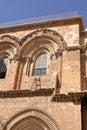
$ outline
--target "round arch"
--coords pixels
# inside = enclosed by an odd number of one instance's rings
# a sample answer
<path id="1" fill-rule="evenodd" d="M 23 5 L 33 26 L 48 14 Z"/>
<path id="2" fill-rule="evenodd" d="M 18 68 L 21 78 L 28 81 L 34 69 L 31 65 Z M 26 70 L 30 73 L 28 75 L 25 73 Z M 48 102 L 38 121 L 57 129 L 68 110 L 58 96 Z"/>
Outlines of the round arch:
<path id="1" fill-rule="evenodd" d="M 0 54 L 0 59 L 6 56 L 9 57 L 10 57 L 9 53 L 5 52 L 1 53 Z"/>
<path id="2" fill-rule="evenodd" d="M 0 38 L 0 54 L 5 53 L 9 54 L 10 57 L 13 57 L 15 53 L 16 54 L 20 49 L 20 46 L 18 38 L 14 37 L 16 36 L 6 35 L 1 35 Z M 3 48 L 3 46 L 4 46 L 4 47 Z"/>
<path id="3" fill-rule="evenodd" d="M 48 29 L 40 29 L 35 31 L 31 33 L 30 33 L 23 38 L 21 40 L 21 44 L 22 44 L 20 52 L 21 55 L 26 53 L 24 52 L 26 51 L 30 48 L 31 50 L 33 48 L 34 50 L 34 48 L 42 45 L 44 47 L 49 44 L 50 47 L 51 45 L 51 47 L 55 49 L 53 50 L 60 49 L 61 50 L 66 48 L 67 46 L 67 45 L 63 38 L 60 34 L 55 31 Z M 46 43 L 46 44 L 42 42 L 43 41 L 47 42 Z"/>
<path id="4" fill-rule="evenodd" d="M 18 113 L 8 120 L 8 121 L 4 127 L 3 130 L 18 130 L 18 129 L 22 130 L 26 129 L 25 130 L 29 129 L 27 130 L 59 130 L 59 127 L 56 122 L 52 117 L 51 119 L 51 116 L 45 112 L 36 108 L 35 109 L 31 108 L 26 110 L 25 110 Z"/>
<path id="5" fill-rule="evenodd" d="M 5 43 L 7 43 L 11 45 L 9 46 L 15 47 L 17 49 L 21 48 L 20 47 L 20 40 L 16 37 L 12 35 L 1 35 L 0 38 L 0 44 Z"/>

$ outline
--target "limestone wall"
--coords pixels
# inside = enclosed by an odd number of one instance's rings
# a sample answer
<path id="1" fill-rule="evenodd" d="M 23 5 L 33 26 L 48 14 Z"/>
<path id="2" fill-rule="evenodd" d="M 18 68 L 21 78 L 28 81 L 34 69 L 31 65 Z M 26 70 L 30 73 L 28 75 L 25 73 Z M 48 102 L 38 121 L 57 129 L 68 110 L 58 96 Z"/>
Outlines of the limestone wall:
<path id="1" fill-rule="evenodd" d="M 0 99 L 0 112 L 1 110 L 0 117 L 1 119 L 3 124 L 11 117 L 15 115 L 17 113 L 25 109 L 28 109 L 32 107 L 32 108 L 36 108 L 40 109 L 45 112 L 49 114 L 54 120 L 56 120 L 57 123 L 60 129 L 61 130 L 65 130 L 65 129 L 69 130 L 73 130 L 76 129 L 81 130 L 81 109 L 80 105 L 77 105 L 71 102 L 60 103 L 56 102 L 52 102 L 51 99 L 53 97 L 37 97 L 29 98 L 31 97 L 27 98 L 27 97 L 25 98 L 8 98 Z"/>
<path id="2" fill-rule="evenodd" d="M 86 57 L 87 53 L 83 53 L 83 56 L 81 55 L 82 51 L 80 47 L 84 44 L 84 38 L 81 39 L 80 34 L 81 29 L 81 25 L 80 24 L 82 23 L 81 19 L 76 19 L 75 17 L 75 20 L 71 19 L 67 20 L 60 21 L 64 23 L 64 24 L 54 21 L 54 24 L 48 23 L 50 22 L 40 23 L 35 28 L 35 25 L 30 25 L 28 29 L 27 25 L 24 29 L 21 25 L 19 31 L 18 29 L 16 29 L 20 27 L 8 28 L 9 32 L 6 27 L 6 29 L 0 29 L 0 56 L 5 55 L 7 55 L 10 60 L 7 70 L 6 76 L 5 79 L 0 79 L 0 91 L 15 90 L 28 90 L 32 89 L 32 86 L 35 78 L 32 74 L 35 62 L 35 59 L 37 55 L 38 54 L 44 50 L 49 54 L 48 58 L 47 71 L 46 75 L 41 77 L 39 77 L 41 81 L 41 88 L 46 90 L 47 89 L 55 88 L 53 94 L 60 94 L 61 96 L 66 93 L 66 95 L 70 92 L 77 92 L 81 91 L 81 90 L 84 85 L 84 76 L 86 76 L 86 67 L 87 65 L 85 61 L 84 54 Z M 39 96 L 24 97 L 15 98 L 15 95 L 11 98 L 7 98 L 2 96 L 0 99 L 0 121 L 3 128 L 3 126 L 8 120 L 11 117 L 20 111 L 31 108 L 37 108 L 48 113 L 54 119 L 55 119 L 60 129 L 61 130 L 81 130 L 81 105 L 76 102 L 68 102 L 68 99 L 66 102 L 60 101 L 62 102 L 52 101 L 52 98 L 55 95 L 47 96 Z M 27 64 L 28 66 L 28 73 L 26 73 L 27 71 Z M 86 37 L 85 42 L 87 41 Z"/>
<path id="3" fill-rule="evenodd" d="M 73 51 L 67 51 L 67 50 L 62 52 L 62 56 L 55 57 L 51 59 L 50 57 L 48 61 L 49 64 L 47 70 L 48 71 L 47 75 L 41 78 L 42 82 L 41 80 L 43 89 L 45 87 L 49 88 L 52 87 L 56 87 L 56 77 L 58 74 L 58 78 L 61 89 L 61 92 L 66 92 L 80 90 L 81 87 L 80 82 L 80 51 L 77 50 Z M 26 73 L 27 61 L 22 63 L 21 61 L 20 63 L 17 61 L 11 61 L 8 68 L 9 70 L 7 71 L 6 78 L 1 81 L 2 82 L 0 88 L 0 90 L 20 89 L 30 89 L 34 81 L 34 77 L 32 75 L 32 64 L 30 68 L 30 72 L 29 76 L 26 76 Z M 79 24 L 74 24 L 72 25 L 51 27 L 46 29 L 55 31 L 62 37 L 66 43 L 67 48 L 68 47 L 79 46 Z M 15 32 L 8 33 L 2 34 L 0 35 L 9 35 L 13 36 L 18 37 L 19 40 L 23 38 L 25 36 L 37 30 L 35 30 L 35 29 L 33 30 L 23 30 Z M 56 43 L 55 45 L 54 41 L 51 41 L 52 43 L 48 45 L 50 49 L 51 45 L 55 50 L 54 52 L 50 52 L 49 57 L 52 55 L 56 54 L 57 48 Z M 29 43 L 29 46 L 35 44 L 36 48 L 38 48 L 37 44 L 42 41 L 38 39 L 37 40 L 38 36 L 36 36 L 36 38 L 34 41 Z M 23 50 L 23 45 L 22 48 L 23 51 L 24 55 L 29 56 L 31 55 L 31 52 L 26 52 L 27 48 L 28 48 L 28 44 L 25 49 L 25 50 Z M 45 40 L 44 37 L 42 37 L 43 41 L 43 43 L 42 43 L 43 47 L 45 47 L 44 42 L 50 42 L 48 41 L 44 41 Z M 61 42 L 58 44 L 62 46 L 63 43 L 61 43 L 63 41 L 58 41 Z M 41 31 L 40 37 L 43 36 L 43 33 Z M 30 48 L 28 49 L 33 51 L 33 45 L 32 48 Z M 21 47 L 20 49 L 15 51 L 14 53 L 16 54 L 16 51 L 20 51 Z M 49 36 L 47 32 L 47 36 L 49 39 Z M 30 75 L 30 80 L 29 78 Z M 54 33 L 53 31 L 52 33 Z M 59 39 L 61 40 L 61 38 Z M 40 51 L 39 49 L 38 51 Z"/>

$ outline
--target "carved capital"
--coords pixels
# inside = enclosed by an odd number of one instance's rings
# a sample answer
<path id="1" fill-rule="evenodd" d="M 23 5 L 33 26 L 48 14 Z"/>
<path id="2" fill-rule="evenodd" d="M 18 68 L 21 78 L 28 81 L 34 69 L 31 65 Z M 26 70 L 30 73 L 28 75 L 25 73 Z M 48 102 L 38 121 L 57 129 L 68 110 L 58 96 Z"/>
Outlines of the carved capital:
<path id="1" fill-rule="evenodd" d="M 27 58 L 25 57 L 19 56 L 21 55 L 16 54 L 13 58 L 10 59 L 10 61 L 14 61 L 14 62 L 18 61 L 25 62 Z"/>
<path id="2" fill-rule="evenodd" d="M 63 50 L 56 50 L 58 51 L 54 53 L 56 54 L 52 54 L 50 58 L 53 59 L 54 55 L 55 57 L 56 58 L 57 58 L 61 56 L 62 56 L 62 54 Z"/>
<path id="3" fill-rule="evenodd" d="M 55 52 L 56 59 L 57 58 L 59 57 L 62 56 L 62 50 L 57 50 L 57 52 Z"/>

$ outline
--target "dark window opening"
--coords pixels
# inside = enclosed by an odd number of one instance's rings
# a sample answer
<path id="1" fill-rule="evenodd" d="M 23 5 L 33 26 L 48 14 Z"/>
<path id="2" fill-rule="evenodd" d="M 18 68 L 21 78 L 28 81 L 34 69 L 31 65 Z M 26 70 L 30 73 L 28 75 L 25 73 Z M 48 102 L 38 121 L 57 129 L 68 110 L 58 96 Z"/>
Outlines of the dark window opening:
<path id="1" fill-rule="evenodd" d="M 33 76 L 42 76 L 46 74 L 47 66 L 47 54 L 45 53 L 41 53 L 36 59 L 33 72 Z"/>
<path id="2" fill-rule="evenodd" d="M 81 102 L 81 106 L 82 116 L 82 130 L 87 130 L 87 97 L 84 97 Z"/>
<path id="3" fill-rule="evenodd" d="M 0 79 L 4 79 L 6 75 L 7 67 L 8 63 L 8 59 L 9 58 L 5 57 L 1 59 L 0 60 Z"/>

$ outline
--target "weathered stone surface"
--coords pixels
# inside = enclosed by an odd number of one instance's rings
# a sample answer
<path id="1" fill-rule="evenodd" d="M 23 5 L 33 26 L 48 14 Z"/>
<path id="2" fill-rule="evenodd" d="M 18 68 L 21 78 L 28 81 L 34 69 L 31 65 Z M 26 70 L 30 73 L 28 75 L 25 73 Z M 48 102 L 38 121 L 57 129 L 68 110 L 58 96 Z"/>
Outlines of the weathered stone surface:
<path id="1" fill-rule="evenodd" d="M 6 77 L 4 79 L 0 79 L 0 126 L 1 130 L 17 130 L 18 128 L 22 130 L 25 128 L 29 130 L 33 129 L 38 130 L 68 130 L 82 130 L 81 115 L 81 102 L 84 97 L 87 97 L 87 92 L 82 90 L 86 89 L 87 82 L 86 84 L 87 72 L 87 43 L 87 33 L 84 29 L 81 16 L 72 18 L 57 20 L 50 21 L 28 25 L 19 26 L 4 28 L 0 28 L 0 59 L 5 55 L 9 58 L 9 63 L 7 67 Z M 48 54 L 47 61 L 47 68 L 46 75 L 40 76 L 33 76 L 33 72 L 36 59 L 38 55 L 44 52 Z M 30 125 L 31 126 L 27 125 L 29 120 Z M 37 83 L 35 79 L 39 79 Z M 36 127 L 35 122 L 37 125 Z"/>

